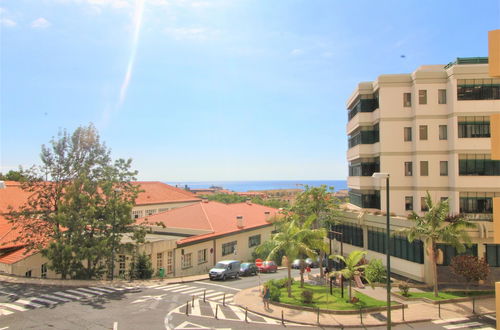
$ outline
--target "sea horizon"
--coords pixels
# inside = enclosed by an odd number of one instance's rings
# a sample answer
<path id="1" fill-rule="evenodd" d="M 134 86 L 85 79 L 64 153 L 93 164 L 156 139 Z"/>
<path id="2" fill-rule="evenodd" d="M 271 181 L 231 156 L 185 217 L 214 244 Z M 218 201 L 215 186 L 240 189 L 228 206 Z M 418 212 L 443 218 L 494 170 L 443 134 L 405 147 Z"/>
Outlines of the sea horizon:
<path id="1" fill-rule="evenodd" d="M 239 192 L 280 189 L 302 189 L 306 185 L 316 187 L 323 185 L 330 187 L 334 187 L 335 191 L 347 189 L 347 180 L 216 180 L 212 181 L 164 181 L 168 184 L 180 188 L 185 188 L 186 184 L 190 189 L 205 189 L 214 186 L 221 187 L 224 189 Z"/>

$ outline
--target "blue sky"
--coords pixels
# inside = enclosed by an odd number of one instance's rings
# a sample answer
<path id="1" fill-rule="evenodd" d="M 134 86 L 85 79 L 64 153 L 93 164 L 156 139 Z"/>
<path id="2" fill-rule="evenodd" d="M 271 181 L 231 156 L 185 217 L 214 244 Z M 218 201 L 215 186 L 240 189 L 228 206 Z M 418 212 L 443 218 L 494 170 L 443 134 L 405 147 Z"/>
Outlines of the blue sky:
<path id="1" fill-rule="evenodd" d="M 269 1 L 221 0 L 18 0 L 0 2 L 0 131 L 0 172 L 38 163 L 41 144 L 46 143 L 62 128 L 71 131 L 81 125 L 95 124 L 114 157 L 133 158 L 140 179 L 174 181 L 216 180 L 345 179 L 347 175 L 345 126 L 347 121 L 345 102 L 358 82 L 373 80 L 380 74 L 411 72 L 423 64 L 446 64 L 457 57 L 487 56 L 487 31 L 500 28 L 500 0 L 464 1 L 310 1 L 277 0 Z"/>

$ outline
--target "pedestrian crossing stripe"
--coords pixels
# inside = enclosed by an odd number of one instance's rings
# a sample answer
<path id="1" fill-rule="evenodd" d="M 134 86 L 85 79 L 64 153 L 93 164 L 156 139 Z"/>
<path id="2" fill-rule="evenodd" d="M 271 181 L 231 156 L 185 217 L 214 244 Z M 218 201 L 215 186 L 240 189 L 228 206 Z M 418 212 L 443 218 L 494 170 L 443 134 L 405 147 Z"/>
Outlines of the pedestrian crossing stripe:
<path id="1" fill-rule="evenodd" d="M 29 297 L 23 297 L 10 303 L 0 303 L 0 316 L 4 316 L 12 314 L 15 312 L 24 312 L 36 308 L 40 308 L 78 300 L 85 298 L 90 298 L 107 294 L 123 291 L 134 287 L 128 287 L 124 288 L 120 287 L 85 287 L 83 288 L 76 288 L 60 291 L 40 294 L 39 296 Z"/>
<path id="2" fill-rule="evenodd" d="M 223 306 L 213 301 L 207 301 L 204 306 L 209 306 L 211 311 L 211 315 L 206 315 L 202 313 L 202 309 L 200 299 L 196 299 L 194 302 L 194 308 L 190 302 L 188 305 L 188 314 L 194 316 L 206 318 L 215 318 L 215 312 L 217 309 L 217 319 L 235 321 L 245 321 L 245 314 L 240 307 L 236 306 L 230 305 Z M 248 323 L 266 324 L 270 324 L 274 325 L 281 324 L 281 321 L 280 321 L 250 312 L 248 312 Z M 183 305 L 174 310 L 174 313 L 182 314 L 186 314 L 186 305 Z M 253 318 L 262 319 L 262 321 L 251 320 L 250 316 Z M 233 313 L 237 317 L 235 318 L 229 316 Z"/>
<path id="3" fill-rule="evenodd" d="M 432 323 L 440 325 L 444 328 L 450 330 L 466 328 L 472 328 L 480 330 L 494 330 L 494 328 L 490 327 L 486 324 L 471 320 L 468 318 L 451 318 L 453 319 L 436 320 L 432 321 Z"/>

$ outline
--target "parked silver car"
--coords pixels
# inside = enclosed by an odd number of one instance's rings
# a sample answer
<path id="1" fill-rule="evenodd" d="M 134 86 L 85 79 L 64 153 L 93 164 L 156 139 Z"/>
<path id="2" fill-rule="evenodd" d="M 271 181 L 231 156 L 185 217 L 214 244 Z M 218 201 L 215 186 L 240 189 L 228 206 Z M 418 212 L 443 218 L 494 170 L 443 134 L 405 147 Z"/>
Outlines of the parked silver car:
<path id="1" fill-rule="evenodd" d="M 217 263 L 213 268 L 209 270 L 209 276 L 210 280 L 217 280 L 215 279 L 225 280 L 231 277 L 238 278 L 240 270 L 240 261 L 234 260 L 225 260 Z"/>

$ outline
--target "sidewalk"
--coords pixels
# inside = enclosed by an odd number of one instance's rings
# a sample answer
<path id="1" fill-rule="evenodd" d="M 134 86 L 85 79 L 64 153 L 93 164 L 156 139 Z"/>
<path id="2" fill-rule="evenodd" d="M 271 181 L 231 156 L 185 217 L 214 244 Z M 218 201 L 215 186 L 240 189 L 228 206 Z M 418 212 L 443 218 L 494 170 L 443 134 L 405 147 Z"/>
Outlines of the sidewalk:
<path id="1" fill-rule="evenodd" d="M 392 323 L 408 323 L 428 321 L 439 319 L 461 318 L 473 315 L 471 301 L 466 302 L 441 304 L 440 309 L 440 317 L 439 314 L 439 306 L 422 302 L 412 302 L 404 310 L 404 320 L 402 309 L 391 310 Z M 242 290 L 234 296 L 234 303 L 257 314 L 281 320 L 283 312 L 283 317 L 286 322 L 314 325 L 318 325 L 318 316 L 317 312 L 306 311 L 278 306 L 272 304 L 268 310 L 264 308 L 260 292 L 258 287 Z M 334 314 L 320 313 L 319 318 L 319 325 L 324 326 L 351 327 L 368 326 L 381 326 L 386 324 L 387 311 L 381 312 L 369 312 L 344 315 Z M 495 302 L 494 298 L 476 300 L 475 305 L 475 314 L 487 314 L 495 312 Z M 362 291 L 368 295 L 370 288 Z M 376 295 L 381 295 L 382 292 L 376 292 Z"/>
<path id="2" fill-rule="evenodd" d="M 52 285 L 55 286 L 136 286 L 160 284 L 172 284 L 198 281 L 208 279 L 208 274 L 201 275 L 196 275 L 183 277 L 167 278 L 160 279 L 158 278 L 147 280 L 136 280 L 132 281 L 119 279 L 113 280 L 72 280 L 50 279 L 31 278 L 11 276 L 4 275 L 0 275 L 0 282 L 6 282 L 14 284 Z"/>

